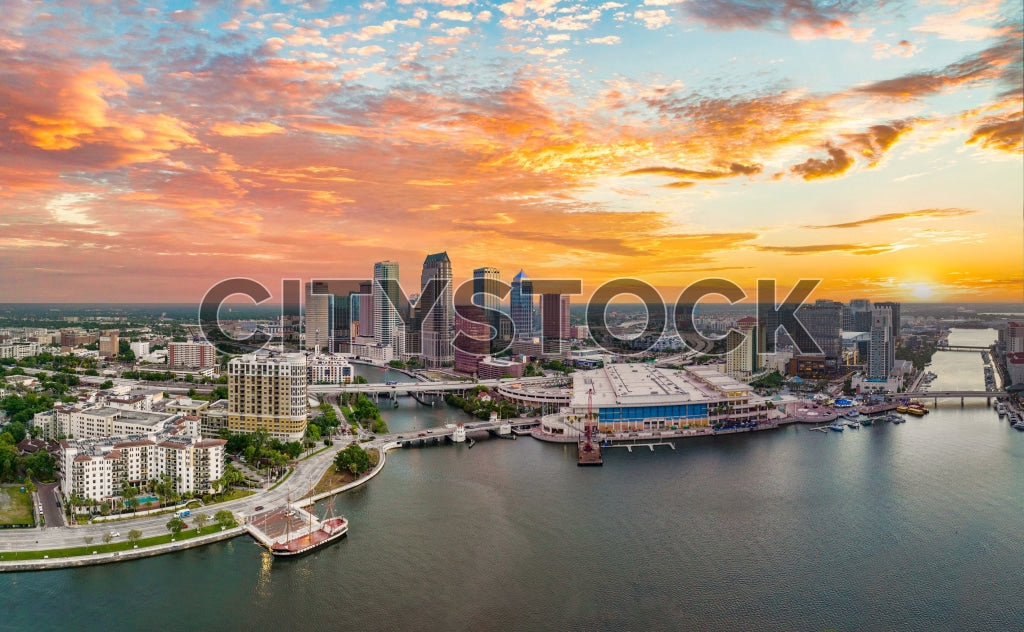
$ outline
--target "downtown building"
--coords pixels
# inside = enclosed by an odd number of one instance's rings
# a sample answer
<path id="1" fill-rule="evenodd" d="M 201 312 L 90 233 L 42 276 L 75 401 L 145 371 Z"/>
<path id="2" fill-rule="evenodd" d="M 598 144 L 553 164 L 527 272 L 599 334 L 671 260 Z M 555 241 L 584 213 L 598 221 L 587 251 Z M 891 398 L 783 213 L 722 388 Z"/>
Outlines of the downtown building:
<path id="1" fill-rule="evenodd" d="M 534 304 L 532 292 L 532 285 L 522 269 L 515 276 L 511 282 L 510 301 L 510 314 L 514 332 L 513 337 L 521 339 L 528 339 L 533 337 L 533 314 Z"/>
<path id="2" fill-rule="evenodd" d="M 488 315 L 480 305 L 459 305 L 456 309 L 455 324 L 454 355 L 454 365 L 456 371 L 476 376 L 479 363 L 490 354 L 490 327 L 488 323 Z"/>
<path id="3" fill-rule="evenodd" d="M 284 442 L 301 440 L 305 432 L 308 418 L 307 383 L 307 364 L 305 355 L 298 353 L 281 354 L 255 353 L 234 358 L 228 364 L 228 429 L 235 433 L 253 433 L 261 429 Z"/>
<path id="4" fill-rule="evenodd" d="M 753 317 L 745 317 L 738 320 L 736 328 L 730 330 L 726 337 L 727 343 L 727 348 L 732 349 L 726 356 L 726 374 L 732 378 L 738 380 L 748 379 L 764 367 L 765 345 L 764 327 L 759 327 L 758 320 Z"/>
<path id="5" fill-rule="evenodd" d="M 543 349 L 545 354 L 555 354 L 562 355 L 568 348 L 567 342 L 570 338 L 570 296 L 551 293 L 546 293 L 540 295 L 541 323 L 541 329 L 543 340 Z"/>
<path id="6" fill-rule="evenodd" d="M 428 255 L 424 261 L 421 277 L 421 290 L 417 303 L 417 315 L 413 327 L 420 335 L 420 352 L 426 365 L 432 367 L 451 366 L 454 360 L 452 343 L 454 334 L 453 293 L 452 284 L 453 277 L 451 262 L 446 252 Z"/>
<path id="7" fill-rule="evenodd" d="M 887 381 L 894 364 L 893 330 L 893 313 L 891 308 L 877 305 L 872 309 L 872 320 L 870 332 L 868 363 L 868 380 L 876 382 L 882 382 Z"/>
<path id="8" fill-rule="evenodd" d="M 399 263 L 390 261 L 382 261 L 374 264 L 372 292 L 372 323 L 374 344 L 380 347 L 391 347 L 393 357 L 402 357 L 405 353 L 405 330 L 402 316 L 399 310 L 401 295 L 399 283 Z"/>
<path id="9" fill-rule="evenodd" d="M 314 283 L 306 282 L 305 287 L 304 334 L 304 346 L 305 350 L 326 351 L 332 351 L 334 347 L 335 321 L 335 297 L 331 294 L 324 292 L 315 292 L 320 287 L 314 288 Z"/>

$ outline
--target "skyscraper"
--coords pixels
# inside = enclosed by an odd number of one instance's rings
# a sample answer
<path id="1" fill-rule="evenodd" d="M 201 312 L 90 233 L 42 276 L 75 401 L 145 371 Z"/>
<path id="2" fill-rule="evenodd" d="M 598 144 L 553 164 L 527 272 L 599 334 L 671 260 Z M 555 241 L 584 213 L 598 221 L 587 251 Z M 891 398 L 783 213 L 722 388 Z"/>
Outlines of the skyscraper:
<path id="1" fill-rule="evenodd" d="M 885 307 L 890 309 L 892 315 L 891 320 L 890 347 L 891 360 L 890 366 L 894 365 L 894 353 L 900 339 L 900 328 L 901 324 L 900 317 L 900 303 L 896 302 L 888 301 L 886 302 L 879 302 L 875 303 L 875 307 Z"/>
<path id="2" fill-rule="evenodd" d="M 825 358 L 825 371 L 834 372 L 840 367 L 842 356 L 842 340 L 841 336 L 842 314 L 842 304 L 834 301 L 822 299 L 817 301 L 812 305 L 807 305 L 800 308 L 796 316 L 803 325 L 813 342 L 817 344 Z M 811 342 L 798 333 L 794 337 L 797 346 L 804 350 L 813 349 Z"/>
<path id="3" fill-rule="evenodd" d="M 891 347 L 893 315 L 891 307 L 876 305 L 872 311 L 872 322 L 870 332 L 868 367 L 868 377 L 872 380 L 887 380 L 893 365 L 893 351 Z"/>
<path id="4" fill-rule="evenodd" d="M 852 299 L 849 304 L 849 307 L 846 313 L 849 314 L 849 322 L 844 321 L 843 327 L 845 331 L 855 331 L 866 332 L 870 331 L 872 320 L 872 305 L 870 300 L 866 299 Z"/>
<path id="5" fill-rule="evenodd" d="M 365 337 L 370 337 L 374 335 L 373 319 L 374 315 L 373 282 L 360 283 L 360 289 L 357 298 L 356 312 L 358 324 L 358 336 Z"/>
<path id="6" fill-rule="evenodd" d="M 500 277 L 500 271 L 493 267 L 482 267 L 473 270 L 473 293 L 472 304 L 482 307 L 487 310 L 486 315 L 487 321 L 494 329 L 494 338 L 500 337 L 500 319 L 497 313 L 500 309 L 501 304 Z"/>
<path id="7" fill-rule="evenodd" d="M 484 309 L 477 305 L 461 305 L 456 308 L 455 322 L 456 338 L 456 347 L 453 354 L 455 367 L 457 371 L 473 374 L 477 372 L 478 363 L 490 353 L 489 333 Z"/>
<path id="8" fill-rule="evenodd" d="M 326 287 L 321 287 L 308 281 L 305 285 L 305 312 L 304 329 L 305 341 L 304 348 L 308 350 L 315 349 L 322 351 L 332 351 L 335 325 L 334 296 L 326 292 Z"/>
<path id="9" fill-rule="evenodd" d="M 532 336 L 533 330 L 533 309 L 534 305 L 532 291 L 528 277 L 521 269 L 511 282 L 510 301 L 510 314 L 514 327 L 514 337 L 519 338 L 528 338 Z"/>
<path id="10" fill-rule="evenodd" d="M 452 291 L 452 271 L 451 262 L 446 252 L 427 255 L 424 262 L 421 277 L 421 290 L 417 305 L 418 319 L 421 335 L 421 352 L 428 366 L 441 366 L 451 364 L 453 360 L 452 338 L 454 334 L 454 320 Z"/>
<path id="11" fill-rule="evenodd" d="M 765 336 L 763 327 L 759 327 L 757 318 L 752 317 L 745 317 L 737 320 L 737 327 L 729 331 L 727 335 L 727 347 L 733 350 L 726 355 L 726 372 L 729 376 L 739 380 L 744 380 L 763 367 L 764 359 Z"/>
<path id="12" fill-rule="evenodd" d="M 402 346 L 396 335 L 402 322 L 398 309 L 399 303 L 399 263 L 390 261 L 382 261 L 374 264 L 372 295 L 373 299 L 373 334 L 376 345 L 395 347 L 396 343 Z"/>
<path id="13" fill-rule="evenodd" d="M 99 345 L 98 353 L 100 357 L 114 357 L 118 355 L 119 351 L 119 330 L 105 330 L 101 331 L 98 341 Z"/>
<path id="14" fill-rule="evenodd" d="M 570 299 L 569 295 L 551 294 L 542 294 L 540 298 L 542 331 L 544 349 L 544 353 L 560 353 L 562 349 L 561 341 L 569 339 L 569 321 Z"/>

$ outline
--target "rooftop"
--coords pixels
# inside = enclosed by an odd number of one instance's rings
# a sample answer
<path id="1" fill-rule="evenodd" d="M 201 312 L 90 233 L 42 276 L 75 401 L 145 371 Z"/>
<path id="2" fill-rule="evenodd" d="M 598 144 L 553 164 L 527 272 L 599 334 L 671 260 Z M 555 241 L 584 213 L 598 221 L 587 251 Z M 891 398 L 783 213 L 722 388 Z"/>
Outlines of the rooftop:
<path id="1" fill-rule="evenodd" d="M 588 371 L 579 371 L 573 374 L 574 379 L 572 406 L 585 407 L 588 403 L 588 394 L 592 391 L 592 402 L 594 406 L 617 406 L 667 405 L 691 402 L 698 403 L 723 400 L 731 393 L 750 394 L 751 387 L 709 367 L 689 367 L 685 369 L 664 369 L 645 364 L 609 364 L 605 368 Z"/>

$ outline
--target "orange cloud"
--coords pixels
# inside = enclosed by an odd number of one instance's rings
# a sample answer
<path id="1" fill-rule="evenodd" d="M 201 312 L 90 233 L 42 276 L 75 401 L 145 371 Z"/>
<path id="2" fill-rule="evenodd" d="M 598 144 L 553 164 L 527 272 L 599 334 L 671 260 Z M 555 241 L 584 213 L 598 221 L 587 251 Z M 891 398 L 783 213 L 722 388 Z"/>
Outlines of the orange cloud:
<path id="1" fill-rule="evenodd" d="M 861 227 L 866 225 L 910 219 L 929 218 L 949 218 L 966 216 L 976 214 L 977 211 L 959 208 L 946 208 L 944 209 L 925 209 L 914 211 L 880 214 L 861 220 L 825 225 L 808 225 L 803 228 L 818 229 L 840 229 Z"/>
<path id="2" fill-rule="evenodd" d="M 270 134 L 280 134 L 285 132 L 286 129 L 268 121 L 263 122 L 246 123 L 224 122 L 218 122 L 211 126 L 211 131 L 215 134 L 222 136 L 234 137 L 257 136 L 264 136 Z"/>

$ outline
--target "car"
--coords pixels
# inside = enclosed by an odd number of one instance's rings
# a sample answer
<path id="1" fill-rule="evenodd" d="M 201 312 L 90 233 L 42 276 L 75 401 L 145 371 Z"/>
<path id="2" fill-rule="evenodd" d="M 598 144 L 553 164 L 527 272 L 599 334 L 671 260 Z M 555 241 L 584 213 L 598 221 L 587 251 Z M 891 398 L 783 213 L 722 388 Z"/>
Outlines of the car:
<path id="1" fill-rule="evenodd" d="M 426 433 L 424 432 L 420 432 L 419 434 L 418 432 L 418 437 L 425 437 L 426 435 Z"/>
<path id="2" fill-rule="evenodd" d="M 110 535 L 113 539 L 114 538 L 120 537 L 120 533 L 118 532 L 111 532 Z"/>
<path id="3" fill-rule="evenodd" d="M 40 502 L 40 504 L 38 504 L 38 509 L 39 513 L 43 513 L 43 506 Z"/>
<path id="4" fill-rule="evenodd" d="M 395 438 L 400 440 L 403 439 L 404 439 L 404 437 L 403 435 L 399 435 Z"/>
<path id="5" fill-rule="evenodd" d="M 433 430 L 429 429 L 427 430 L 426 431 L 427 434 L 431 434 Z"/>
<path id="6" fill-rule="evenodd" d="M 264 506 L 260 505 L 259 505 L 254 508 L 255 509 L 253 510 L 258 512 L 264 510 Z"/>

